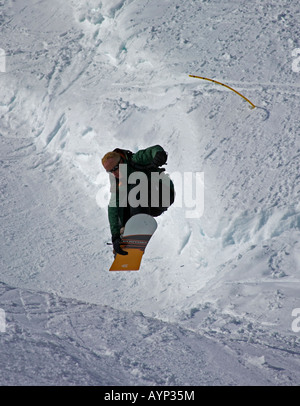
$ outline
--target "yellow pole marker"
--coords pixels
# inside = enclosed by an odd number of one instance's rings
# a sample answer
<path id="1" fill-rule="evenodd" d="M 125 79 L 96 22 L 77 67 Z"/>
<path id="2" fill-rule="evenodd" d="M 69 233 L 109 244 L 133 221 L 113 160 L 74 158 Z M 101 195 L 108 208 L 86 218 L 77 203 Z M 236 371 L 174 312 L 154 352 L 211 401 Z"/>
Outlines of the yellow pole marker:
<path id="1" fill-rule="evenodd" d="M 199 76 L 191 75 L 189 75 L 189 77 L 201 79 L 213 82 L 214 83 L 221 85 L 231 90 L 240 96 L 244 99 L 250 104 L 252 109 L 254 109 L 256 106 L 248 99 L 240 93 L 234 89 L 218 81 L 211 79 Z"/>

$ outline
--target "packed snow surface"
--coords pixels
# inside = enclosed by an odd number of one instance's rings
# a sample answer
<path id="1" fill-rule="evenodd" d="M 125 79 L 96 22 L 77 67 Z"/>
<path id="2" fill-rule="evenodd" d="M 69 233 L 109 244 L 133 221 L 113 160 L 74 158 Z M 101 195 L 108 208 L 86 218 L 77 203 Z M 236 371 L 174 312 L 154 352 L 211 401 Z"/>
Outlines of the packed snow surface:
<path id="1" fill-rule="evenodd" d="M 300 9 L 297 1 L 145 0 L 26 0 L 8 0 L 0 3 L 0 197 L 1 234 L 0 259 L 0 385 L 298 385 L 300 381 L 300 101 Z M 168 153 L 167 171 L 174 180 L 177 192 L 175 204 L 158 219 L 158 228 L 148 246 L 139 272 L 109 272 L 112 256 L 106 203 L 109 193 L 108 177 L 101 166 L 101 156 L 117 147 L 136 151 L 156 144 L 162 145 Z M 184 198 L 184 175 L 200 173 L 204 188 L 196 199 L 204 199 L 200 207 L 188 207 Z M 227 87 L 188 76 L 195 75 L 217 80 L 233 88 L 250 100 L 256 108 Z"/>

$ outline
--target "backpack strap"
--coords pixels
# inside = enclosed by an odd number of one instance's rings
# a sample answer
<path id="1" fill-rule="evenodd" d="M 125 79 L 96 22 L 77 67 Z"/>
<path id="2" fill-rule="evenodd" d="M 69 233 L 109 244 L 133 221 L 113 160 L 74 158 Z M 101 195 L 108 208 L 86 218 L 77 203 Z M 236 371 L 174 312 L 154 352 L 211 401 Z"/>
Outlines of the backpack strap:
<path id="1" fill-rule="evenodd" d="M 127 160 L 129 165 L 136 170 L 142 171 L 147 173 L 154 169 L 154 168 L 160 172 L 166 171 L 165 170 L 165 168 L 159 168 L 159 169 L 154 167 L 153 164 L 145 165 L 138 164 L 133 162 L 132 160 L 132 156 L 135 154 L 129 150 L 122 149 L 118 148 L 117 148 L 113 151 L 119 153 L 122 158 Z"/>
<path id="2" fill-rule="evenodd" d="M 117 148 L 112 152 L 116 152 L 120 154 L 123 159 L 127 159 L 130 163 L 131 161 L 131 157 L 132 159 L 133 152 L 132 152 L 129 150 L 127 150 L 123 149 Z"/>
<path id="3" fill-rule="evenodd" d="M 141 165 L 139 165 L 135 163 L 132 161 L 132 156 L 135 154 L 129 150 L 122 149 L 118 148 L 117 148 L 113 151 L 119 153 L 122 158 L 127 160 L 129 165 L 136 170 L 141 170 L 146 169 Z"/>

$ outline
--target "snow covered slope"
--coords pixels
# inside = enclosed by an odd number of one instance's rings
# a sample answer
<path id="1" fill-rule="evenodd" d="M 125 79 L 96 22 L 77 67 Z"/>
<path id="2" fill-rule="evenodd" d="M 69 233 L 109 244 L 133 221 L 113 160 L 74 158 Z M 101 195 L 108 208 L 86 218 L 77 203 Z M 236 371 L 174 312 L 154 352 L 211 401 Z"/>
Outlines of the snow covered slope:
<path id="1" fill-rule="evenodd" d="M 5 52 L 5 66 L 0 73 L 0 188 L 1 196 L 0 307 L 6 311 L 6 332 L 0 334 L 2 357 L 11 362 L 1 376 L 0 382 L 16 384 L 59 384 L 62 370 L 51 373 L 53 354 L 70 356 L 63 365 L 64 383 L 113 384 L 295 384 L 300 382 L 299 333 L 292 328 L 294 309 L 300 308 L 300 208 L 299 73 L 294 50 L 299 48 L 299 8 L 296 2 L 276 1 L 257 2 L 172 0 L 32 1 L 11 0 L 0 4 L 1 30 L 0 48 Z M 144 255 L 142 270 L 137 273 L 108 273 L 112 255 L 106 244 L 110 239 L 106 208 L 98 202 L 108 194 L 108 180 L 99 163 L 104 153 L 117 147 L 136 150 L 160 143 L 169 153 L 167 170 L 171 175 L 204 172 L 204 212 L 200 218 L 186 218 L 186 207 L 173 207 L 158 220 L 159 227 Z M 27 361 L 36 342 L 41 349 L 35 359 L 37 365 L 41 356 L 50 364 L 38 383 L 33 369 L 22 379 L 18 371 L 27 367 Z M 203 76 L 221 81 L 241 92 L 257 106 L 253 111 L 241 97 L 219 85 L 193 78 L 189 74 Z M 145 369 L 135 351 L 117 347 L 122 339 L 138 344 L 151 358 Z M 169 352 L 182 352 L 181 368 L 172 364 Z M 142 332 L 145 324 L 158 333 L 149 340 Z M 98 312 L 107 327 L 99 335 Z M 165 356 L 154 361 L 156 345 Z M 80 368 L 73 374 L 73 361 L 78 356 Z M 132 327 L 132 337 L 122 325 L 123 321 Z M 103 343 L 106 334 L 113 334 L 113 341 Z M 151 379 L 145 372 L 152 358 Z M 208 363 L 215 351 L 220 361 Z M 200 351 L 200 365 L 191 362 Z M 108 366 L 105 378 L 98 370 Z M 52 317 L 57 309 L 63 317 Z M 90 338 L 80 336 L 83 329 Z M 20 350 L 14 352 L 14 341 Z M 168 330 L 175 340 L 163 332 Z"/>
<path id="2" fill-rule="evenodd" d="M 1 284 L 1 301 L 9 310 L 9 330 L 1 340 L 1 384 L 8 385 L 144 385 L 150 386 L 155 385 L 270 385 L 275 378 L 282 384 L 297 383 L 297 363 L 292 355 L 279 357 L 273 349 L 269 349 L 260 344 L 236 343 L 233 349 L 220 342 L 175 325 L 146 317 L 140 312 L 125 312 L 103 306 L 61 298 L 47 293 L 19 290 Z M 242 352 L 243 356 L 235 356 Z"/>

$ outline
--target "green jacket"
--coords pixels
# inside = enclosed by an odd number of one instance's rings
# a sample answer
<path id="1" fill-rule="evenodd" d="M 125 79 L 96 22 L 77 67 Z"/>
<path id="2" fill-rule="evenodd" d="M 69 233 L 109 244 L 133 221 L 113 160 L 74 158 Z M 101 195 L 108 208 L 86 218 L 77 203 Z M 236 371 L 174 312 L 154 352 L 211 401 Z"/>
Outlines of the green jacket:
<path id="1" fill-rule="evenodd" d="M 124 203 L 126 206 L 127 201 L 122 204 L 119 200 L 120 192 L 120 188 L 128 186 L 124 184 L 125 180 L 120 181 L 110 174 L 111 190 L 111 196 L 108 208 L 108 215 L 111 233 L 112 235 L 119 234 L 120 228 L 124 226 Z M 133 172 L 140 171 L 145 173 L 149 180 L 150 172 L 146 170 L 143 170 L 143 166 L 150 165 L 153 161 L 153 159 L 158 151 L 164 151 L 160 145 L 154 145 L 156 146 L 149 147 L 132 154 L 128 151 L 116 149 L 117 152 L 123 151 L 121 155 L 123 159 L 122 163 L 127 164 L 127 176 L 126 183 L 129 177 Z M 160 173 L 164 170 L 160 168 L 154 169 L 152 167 L 151 172 L 158 172 Z M 171 188 L 174 190 L 173 182 L 165 175 Z"/>

